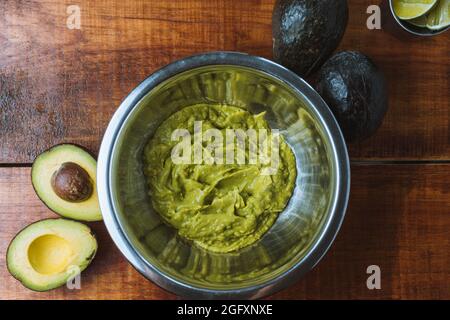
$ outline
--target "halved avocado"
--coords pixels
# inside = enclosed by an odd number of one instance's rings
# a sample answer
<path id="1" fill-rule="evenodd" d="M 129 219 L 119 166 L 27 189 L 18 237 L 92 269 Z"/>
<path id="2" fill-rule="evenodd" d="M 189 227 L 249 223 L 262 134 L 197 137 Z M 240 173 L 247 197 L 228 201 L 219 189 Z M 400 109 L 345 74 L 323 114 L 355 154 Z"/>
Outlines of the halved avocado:
<path id="1" fill-rule="evenodd" d="M 100 211 L 96 189 L 96 161 L 90 154 L 80 147 L 72 144 L 62 144 L 53 147 L 39 155 L 35 160 L 32 167 L 32 183 L 35 190 L 40 199 L 52 210 L 61 216 L 77 220 L 88 221 L 99 221 L 103 219 Z"/>
<path id="2" fill-rule="evenodd" d="M 85 269 L 93 259 L 97 250 L 97 241 L 90 228 L 82 223 L 70 220 L 60 218 L 42 220 L 34 223 L 21 230 L 11 242 L 8 248 L 7 255 L 7 267 L 10 273 L 26 287 L 35 291 L 45 291 L 53 289 L 64 284 L 71 278 Z"/>

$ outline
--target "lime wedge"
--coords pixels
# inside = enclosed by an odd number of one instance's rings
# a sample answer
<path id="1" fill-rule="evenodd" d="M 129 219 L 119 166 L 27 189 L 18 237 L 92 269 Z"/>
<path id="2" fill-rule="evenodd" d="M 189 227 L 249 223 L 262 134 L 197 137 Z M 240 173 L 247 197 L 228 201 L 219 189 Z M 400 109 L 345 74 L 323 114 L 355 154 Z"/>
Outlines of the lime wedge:
<path id="1" fill-rule="evenodd" d="M 439 0 L 438 4 L 427 14 L 427 22 L 426 26 L 432 30 L 439 30 L 444 28 L 450 25 L 450 0 Z"/>
<path id="2" fill-rule="evenodd" d="M 393 0 L 393 6 L 395 14 L 402 20 L 408 20 L 416 18 L 421 16 L 425 14 L 432 9 L 435 4 L 436 4 L 438 0 Z"/>
<path id="3" fill-rule="evenodd" d="M 428 15 L 424 15 L 417 18 L 410 20 L 408 20 L 409 23 L 418 27 L 427 28 L 427 25 Z"/>

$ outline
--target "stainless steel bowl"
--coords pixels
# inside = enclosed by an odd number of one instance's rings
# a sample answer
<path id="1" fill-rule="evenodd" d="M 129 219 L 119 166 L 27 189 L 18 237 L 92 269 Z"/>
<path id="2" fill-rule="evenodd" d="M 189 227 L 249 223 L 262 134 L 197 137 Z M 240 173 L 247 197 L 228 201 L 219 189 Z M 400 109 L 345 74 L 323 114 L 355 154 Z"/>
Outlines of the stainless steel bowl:
<path id="1" fill-rule="evenodd" d="M 98 160 L 98 192 L 102 214 L 109 233 L 123 254 L 140 273 L 160 286 L 181 296 L 192 298 L 258 298 L 272 293 L 294 283 L 299 277 L 316 265 L 330 247 L 344 218 L 349 194 L 350 173 L 348 155 L 342 134 L 332 114 L 320 96 L 303 80 L 287 69 L 269 60 L 240 53 L 216 52 L 194 56 L 174 62 L 151 75 L 129 94 L 114 115 L 103 138 Z M 254 245 L 229 254 L 210 253 L 177 237 L 175 230 L 163 223 L 151 206 L 145 179 L 142 170 L 142 148 L 163 120 L 181 108 L 201 102 L 221 103 L 241 107 L 253 113 L 267 111 L 267 119 L 271 127 L 279 129 L 296 155 L 298 175 L 294 192 L 287 207 L 280 215 L 273 227 Z"/>
<path id="2" fill-rule="evenodd" d="M 401 28 L 402 30 L 407 32 L 412 35 L 422 37 L 438 35 L 450 29 L 450 26 L 448 26 L 439 30 L 432 30 L 425 27 L 420 27 L 415 25 L 411 23 L 406 20 L 401 20 L 395 13 L 393 5 L 393 0 L 389 0 L 389 7 L 392 17 L 395 21 Z"/>

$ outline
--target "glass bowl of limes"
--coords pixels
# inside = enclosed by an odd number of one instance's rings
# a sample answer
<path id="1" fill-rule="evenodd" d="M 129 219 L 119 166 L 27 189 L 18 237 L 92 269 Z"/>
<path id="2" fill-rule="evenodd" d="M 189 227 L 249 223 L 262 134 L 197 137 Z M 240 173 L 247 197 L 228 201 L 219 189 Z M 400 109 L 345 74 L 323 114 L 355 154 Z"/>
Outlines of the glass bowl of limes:
<path id="1" fill-rule="evenodd" d="M 446 31 L 450 28 L 450 0 L 390 0 L 390 9 L 395 19 L 404 30 L 415 35 L 424 36 L 430 36 L 439 34 Z"/>

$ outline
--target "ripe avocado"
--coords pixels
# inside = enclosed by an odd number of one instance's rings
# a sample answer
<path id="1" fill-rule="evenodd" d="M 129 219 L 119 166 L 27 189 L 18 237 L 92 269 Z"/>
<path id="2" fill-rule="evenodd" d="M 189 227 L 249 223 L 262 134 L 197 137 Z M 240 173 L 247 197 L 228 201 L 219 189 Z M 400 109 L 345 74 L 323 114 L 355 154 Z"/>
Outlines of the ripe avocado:
<path id="1" fill-rule="evenodd" d="M 318 73 L 317 82 L 315 86 L 316 89 L 331 109 L 340 125 L 347 142 L 358 141 L 365 139 L 374 133 L 381 124 L 388 107 L 388 98 L 387 87 L 384 76 L 374 63 L 366 56 L 360 52 L 350 51 L 344 51 L 335 55 L 325 63 Z"/>
<path id="2" fill-rule="evenodd" d="M 102 220 L 96 189 L 96 161 L 90 154 L 80 147 L 70 144 L 62 144 L 53 147 L 39 155 L 35 160 L 33 164 L 31 173 L 33 186 L 38 196 L 51 210 L 64 217 L 77 220 L 90 221 L 97 221 Z"/>
<path id="3" fill-rule="evenodd" d="M 274 9 L 272 19 L 273 51 L 274 59 L 281 64 L 292 70 L 301 76 L 306 76 L 319 68 L 329 57 L 339 44 L 344 34 L 348 20 L 348 7 L 347 0 L 277 0 Z"/>
<path id="4" fill-rule="evenodd" d="M 7 251 L 7 267 L 12 276 L 18 280 L 26 287 L 35 291 L 45 291 L 50 290 L 65 284 L 68 280 L 87 268 L 93 259 L 97 250 L 97 242 L 95 237 L 89 227 L 79 222 L 60 218 L 42 220 L 29 225 L 17 234 L 10 244 Z"/>

